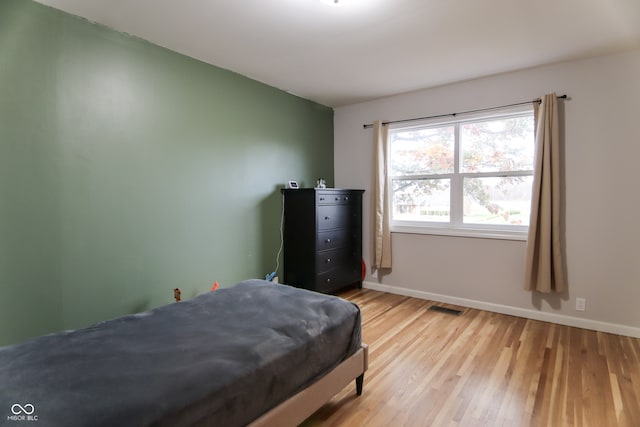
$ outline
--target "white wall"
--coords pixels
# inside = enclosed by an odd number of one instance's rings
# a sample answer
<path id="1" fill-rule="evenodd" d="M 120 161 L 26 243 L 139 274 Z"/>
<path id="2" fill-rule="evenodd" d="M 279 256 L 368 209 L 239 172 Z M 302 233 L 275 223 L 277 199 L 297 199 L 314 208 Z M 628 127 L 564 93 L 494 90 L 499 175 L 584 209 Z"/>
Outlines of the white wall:
<path id="1" fill-rule="evenodd" d="M 393 120 L 457 112 L 527 101 L 553 91 L 570 96 L 570 100 L 564 101 L 566 198 L 566 244 L 569 291 L 561 295 L 543 295 L 522 290 L 525 242 L 406 234 L 392 234 L 393 268 L 392 273 L 380 278 L 368 275 L 365 285 L 374 288 L 563 323 L 636 336 L 640 333 L 640 49 L 612 55 L 513 72 L 339 108 L 335 109 L 335 175 L 336 187 L 365 188 L 364 253 L 368 266 L 371 259 L 371 197 L 373 136 L 371 129 L 363 129 L 363 125 L 377 119 Z M 575 297 L 587 298 L 586 312 L 575 312 Z"/>

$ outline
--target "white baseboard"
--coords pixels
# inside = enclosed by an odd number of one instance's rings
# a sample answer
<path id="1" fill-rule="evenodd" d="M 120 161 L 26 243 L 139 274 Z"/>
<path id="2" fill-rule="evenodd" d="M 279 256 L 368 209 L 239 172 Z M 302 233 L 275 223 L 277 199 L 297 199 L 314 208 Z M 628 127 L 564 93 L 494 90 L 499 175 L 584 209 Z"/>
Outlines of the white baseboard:
<path id="1" fill-rule="evenodd" d="M 520 317 L 586 329 L 626 336 L 640 338 L 640 328 L 625 325 L 610 323 L 558 314 L 510 306 L 463 298 L 392 286 L 365 281 L 362 287 L 370 289 L 395 294 L 472 308 Z"/>

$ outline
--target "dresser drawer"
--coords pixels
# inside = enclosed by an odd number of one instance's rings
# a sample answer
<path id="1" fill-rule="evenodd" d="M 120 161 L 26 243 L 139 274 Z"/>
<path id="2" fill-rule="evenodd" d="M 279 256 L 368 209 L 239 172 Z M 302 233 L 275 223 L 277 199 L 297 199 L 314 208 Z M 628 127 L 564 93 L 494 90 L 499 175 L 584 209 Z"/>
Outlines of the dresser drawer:
<path id="1" fill-rule="evenodd" d="M 354 212 L 346 207 L 348 206 L 340 205 L 327 205 L 325 206 L 319 206 L 317 210 L 317 225 L 319 231 L 340 228 L 348 228 L 350 225 L 354 216 Z"/>
<path id="2" fill-rule="evenodd" d="M 352 263 L 352 256 L 350 256 L 351 250 L 344 248 L 336 249 L 320 252 L 316 254 L 316 269 L 317 273 L 323 273 L 331 270 L 348 268 Z"/>
<path id="3" fill-rule="evenodd" d="M 334 290 L 359 281 L 361 280 L 361 272 L 354 268 L 349 268 L 345 269 L 340 269 L 334 270 L 321 274 L 317 275 L 316 279 L 315 288 L 321 292 L 330 292 Z"/>
<path id="4" fill-rule="evenodd" d="M 319 192 L 316 196 L 317 205 L 340 204 L 348 204 L 354 202 L 354 196 L 349 192 Z"/>
<path id="5" fill-rule="evenodd" d="M 317 233 L 317 250 L 320 251 L 329 250 L 354 245 L 358 243 L 359 241 L 353 230 L 337 229 Z"/>

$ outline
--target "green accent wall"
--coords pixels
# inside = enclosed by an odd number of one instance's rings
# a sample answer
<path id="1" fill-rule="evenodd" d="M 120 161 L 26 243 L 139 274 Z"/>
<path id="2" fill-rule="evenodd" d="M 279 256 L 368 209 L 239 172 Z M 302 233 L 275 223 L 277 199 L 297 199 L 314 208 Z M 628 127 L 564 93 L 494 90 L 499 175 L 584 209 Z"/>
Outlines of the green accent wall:
<path id="1" fill-rule="evenodd" d="M 311 187 L 320 176 L 333 185 L 333 113 L 332 109 L 104 27 L 30 1 L 4 0 L 0 1 L 0 346 L 57 330 L 82 327 L 99 321 L 173 302 L 173 288 L 181 287 L 185 299 L 207 291 L 215 280 L 225 287 L 248 278 L 260 278 L 274 269 L 279 244 L 281 205 L 280 187 L 291 178 Z"/>

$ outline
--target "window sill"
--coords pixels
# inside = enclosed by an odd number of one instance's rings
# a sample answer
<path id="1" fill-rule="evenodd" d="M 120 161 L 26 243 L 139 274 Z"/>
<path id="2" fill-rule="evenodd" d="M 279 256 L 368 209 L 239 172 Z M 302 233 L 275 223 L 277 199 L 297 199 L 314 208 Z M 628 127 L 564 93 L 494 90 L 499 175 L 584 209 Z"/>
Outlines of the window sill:
<path id="1" fill-rule="evenodd" d="M 413 226 L 409 225 L 391 225 L 391 233 L 412 234 L 420 234 L 459 237 L 478 238 L 500 240 L 506 240 L 527 241 L 528 233 L 526 230 L 520 231 L 477 228 L 461 228 Z"/>

